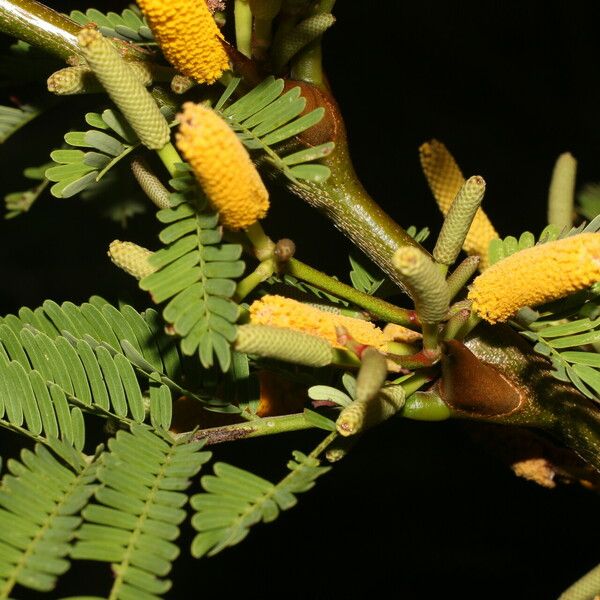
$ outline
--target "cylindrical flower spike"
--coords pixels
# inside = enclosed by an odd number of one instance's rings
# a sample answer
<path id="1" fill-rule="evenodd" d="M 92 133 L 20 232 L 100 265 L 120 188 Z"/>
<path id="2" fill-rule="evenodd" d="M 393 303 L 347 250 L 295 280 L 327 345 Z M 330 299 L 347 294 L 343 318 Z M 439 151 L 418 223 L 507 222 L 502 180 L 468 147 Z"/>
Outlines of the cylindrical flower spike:
<path id="1" fill-rule="evenodd" d="M 411 247 L 404 247 L 397 250 L 392 259 L 393 264 L 398 270 L 405 284 L 410 291 L 414 301 L 417 314 L 422 323 L 438 323 L 445 317 L 449 304 L 449 290 L 444 278 L 438 266 L 423 252 L 417 248 Z"/>
<path id="2" fill-rule="evenodd" d="M 47 80 L 47 87 L 49 91 L 58 95 L 69 95 L 100 92 L 104 89 L 90 68 L 82 65 L 78 65 L 61 69 L 53 73 Z M 156 65 L 151 65 L 147 62 L 131 60 L 127 62 L 136 76 L 144 86 L 148 86 L 152 84 L 154 79 L 154 69 L 162 71 L 167 68 Z"/>
<path id="3" fill-rule="evenodd" d="M 274 66 L 276 73 L 280 70 L 301 50 L 311 42 L 320 36 L 335 23 L 335 17 L 329 13 L 321 13 L 309 17 L 301 22 L 291 31 L 285 36 L 280 38 L 276 48 L 274 47 L 275 64 Z"/>
<path id="4" fill-rule="evenodd" d="M 134 72 L 129 64 L 119 54 L 111 42 L 104 38 L 98 30 L 87 28 L 83 28 L 77 37 L 83 55 L 96 76 L 111 98 L 122 112 L 144 145 L 152 149 L 160 149 L 169 141 L 170 133 L 168 125 L 154 100 Z"/>
<path id="5" fill-rule="evenodd" d="M 246 228 L 265 216 L 269 206 L 268 193 L 245 148 L 227 124 L 212 110 L 204 106 L 188 102 L 183 105 L 183 112 L 179 115 L 180 125 L 176 138 L 176 144 L 190 164 L 198 180 L 215 209 L 219 211 L 222 224 L 228 229 L 237 230 Z"/>
<path id="6" fill-rule="evenodd" d="M 47 80 L 47 90 L 57 95 L 68 95 L 90 93 L 102 91 L 102 87 L 94 75 L 91 69 L 86 66 L 79 65 L 77 66 L 65 67 L 53 73 Z"/>
<path id="7" fill-rule="evenodd" d="M 319 337 L 302 332 L 289 329 L 262 325 L 248 324 L 237 327 L 237 336 L 234 346 L 235 350 L 249 354 L 254 354 L 287 362 L 309 366 L 320 367 L 331 364 L 333 357 L 333 348 L 327 341 Z"/>
<path id="8" fill-rule="evenodd" d="M 336 331 L 337 326 L 344 326 L 355 340 L 362 344 L 382 348 L 390 340 L 390 336 L 386 336 L 381 330 L 368 321 L 326 312 L 291 299 L 275 295 L 266 295 L 261 299 L 254 302 L 249 308 L 251 323 L 260 324 L 300 331 L 323 338 L 336 347 L 342 347 L 337 338 Z"/>
<path id="9" fill-rule="evenodd" d="M 452 203 L 465 180 L 455 160 L 442 143 L 436 140 L 432 140 L 419 147 L 422 168 L 432 192 L 442 213 L 446 215 Z M 499 237 L 493 226 L 481 208 L 477 212 L 463 246 L 464 250 L 469 254 L 475 254 L 481 256 L 482 260 L 479 267 L 483 270 L 488 266 L 487 254 L 490 241 Z"/>
<path id="10" fill-rule="evenodd" d="M 558 158 L 555 164 L 550 185 L 548 199 L 548 223 L 556 226 L 560 229 L 567 228 L 571 228 L 573 224 L 574 202 L 574 191 L 576 178 L 577 162 L 575 158 L 569 153 L 563 153 Z"/>
<path id="11" fill-rule="evenodd" d="M 479 256 L 470 256 L 461 262 L 447 279 L 446 281 L 450 294 L 450 300 L 452 300 L 465 285 L 477 270 L 481 260 Z"/>
<path id="12" fill-rule="evenodd" d="M 405 399 L 405 393 L 404 388 L 400 385 L 383 388 L 372 400 L 362 402 L 357 400 L 342 410 L 336 422 L 337 430 L 340 435 L 347 436 L 354 435 L 365 429 L 372 427 L 391 417 L 403 407 Z"/>
<path id="13" fill-rule="evenodd" d="M 132 161 L 131 165 L 132 171 L 137 181 L 142 189 L 148 197 L 159 209 L 170 208 L 169 192 L 155 174 L 150 170 L 145 162 L 141 158 L 137 158 Z"/>
<path id="14" fill-rule="evenodd" d="M 222 73 L 229 68 L 228 56 L 221 41 L 222 36 L 205 1 L 201 0 L 138 0 L 138 4 L 143 12 L 165 57 L 179 72 L 192 78 L 200 83 L 212 83 L 221 77 Z"/>
<path id="15" fill-rule="evenodd" d="M 475 176 L 468 179 L 461 187 L 456 197 L 452 203 L 447 213 L 433 252 L 434 259 L 439 263 L 448 266 L 454 263 L 461 249 L 466 238 L 476 213 L 482 201 L 485 190 L 485 181 L 480 176 Z"/>
<path id="16" fill-rule="evenodd" d="M 535 306 L 559 299 L 575 292 L 586 288 L 600 280 L 600 233 L 583 233 L 578 235 L 536 246 L 518 252 L 500 261 L 488 269 L 474 281 L 468 296 L 473 302 L 473 309 L 483 318 L 491 323 L 505 321 L 520 309 L 526 306 Z"/>
<path id="17" fill-rule="evenodd" d="M 156 271 L 150 264 L 148 259 L 155 253 L 132 242 L 115 240 L 110 244 L 108 254 L 112 262 L 132 276 L 139 280 Z"/>
<path id="18" fill-rule="evenodd" d="M 372 347 L 368 347 L 361 355 L 361 363 L 356 382 L 356 400 L 359 402 L 367 402 L 376 396 L 385 382 L 387 374 L 387 362 L 384 356 L 379 351 Z"/>

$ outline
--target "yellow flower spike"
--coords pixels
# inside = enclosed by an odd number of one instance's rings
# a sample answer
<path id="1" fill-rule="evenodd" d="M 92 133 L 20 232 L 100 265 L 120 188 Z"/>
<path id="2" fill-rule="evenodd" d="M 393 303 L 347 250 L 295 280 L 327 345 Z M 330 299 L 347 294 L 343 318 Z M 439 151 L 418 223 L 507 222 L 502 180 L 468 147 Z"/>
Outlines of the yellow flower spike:
<path id="1" fill-rule="evenodd" d="M 156 271 L 155 267 L 151 266 L 148 259 L 155 253 L 132 242 L 114 240 L 109 247 L 108 255 L 113 263 L 133 277 L 139 280 Z"/>
<path id="2" fill-rule="evenodd" d="M 228 229 L 237 230 L 246 228 L 265 216 L 269 206 L 268 193 L 245 148 L 227 124 L 211 108 L 188 102 L 183 105 L 183 111 L 179 116 L 180 126 L 176 138 L 176 145 L 190 164 L 198 180 L 214 208 L 219 211 L 222 225 Z"/>
<path id="3" fill-rule="evenodd" d="M 179 72 L 192 78 L 200 83 L 212 83 L 221 77 L 222 73 L 229 68 L 229 59 L 221 41 L 222 36 L 205 1 L 201 0 L 137 0 L 138 4 L 144 14 L 157 41 L 166 58 Z"/>
<path id="4" fill-rule="evenodd" d="M 444 145 L 437 140 L 432 140 L 421 145 L 419 149 L 421 165 L 431 190 L 442 213 L 446 216 L 456 196 L 465 182 L 463 175 L 455 160 Z M 483 210 L 479 208 L 476 213 L 464 243 L 463 248 L 467 254 L 481 256 L 480 270 L 484 270 L 488 265 L 488 248 L 490 241 L 499 237 L 496 231 Z"/>
<path id="5" fill-rule="evenodd" d="M 255 302 L 249 307 L 251 323 L 291 329 L 304 332 L 328 340 L 334 347 L 344 347 L 337 341 L 336 326 L 344 326 L 356 342 L 382 349 L 391 338 L 370 322 L 341 315 L 333 314 L 288 298 L 276 295 L 267 295 Z"/>
<path id="6" fill-rule="evenodd" d="M 578 235 L 536 246 L 516 253 L 490 267 L 474 281 L 468 296 L 473 303 L 473 309 L 488 322 L 493 323 L 505 321 L 518 310 L 526 306 L 535 306 L 559 299 L 575 292 L 586 288 L 600 280 L 600 233 L 583 233 Z"/>

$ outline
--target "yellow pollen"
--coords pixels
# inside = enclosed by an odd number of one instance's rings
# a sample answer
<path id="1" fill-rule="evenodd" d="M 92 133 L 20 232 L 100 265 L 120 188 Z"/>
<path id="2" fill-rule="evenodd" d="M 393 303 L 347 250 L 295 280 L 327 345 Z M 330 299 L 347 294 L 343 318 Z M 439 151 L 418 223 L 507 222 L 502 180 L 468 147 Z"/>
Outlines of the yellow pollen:
<path id="1" fill-rule="evenodd" d="M 490 267 L 474 281 L 468 296 L 473 302 L 473 308 L 481 317 L 491 323 L 506 321 L 512 315 L 524 306 L 535 306 L 559 299 L 575 292 L 586 288 L 600 280 L 600 233 L 584 233 L 559 240 L 536 246 L 516 253 Z"/>
<path id="2" fill-rule="evenodd" d="M 176 138 L 176 145 L 190 164 L 199 182 L 214 208 L 219 211 L 222 225 L 229 229 L 236 230 L 246 228 L 265 216 L 269 206 L 268 193 L 245 148 L 227 124 L 212 109 L 189 102 L 183 105 L 183 112 L 179 115 L 180 125 Z"/>
<path id="3" fill-rule="evenodd" d="M 192 78 L 200 83 L 212 83 L 221 77 L 222 73 L 229 68 L 228 56 L 221 41 L 223 37 L 217 26 L 205 1 L 201 0 L 137 0 L 154 34 L 155 38 L 167 59 L 179 72 Z"/>
<path id="4" fill-rule="evenodd" d="M 367 321 L 330 313 L 288 298 L 277 295 L 267 295 L 255 302 L 249 307 L 251 323 L 291 329 L 320 337 L 328 341 L 336 347 L 343 347 L 337 342 L 336 326 L 344 326 L 355 340 L 360 343 L 382 349 L 393 336 L 387 335 L 373 324 Z"/>
<path id="5" fill-rule="evenodd" d="M 446 215 L 452 203 L 465 181 L 463 174 L 452 156 L 444 145 L 436 140 L 432 140 L 419 147 L 421 165 L 431 190 L 442 213 Z M 462 248 L 470 255 L 477 255 L 481 256 L 480 269 L 484 270 L 488 265 L 488 248 L 490 241 L 499 237 L 484 211 L 480 207 L 477 211 Z"/>

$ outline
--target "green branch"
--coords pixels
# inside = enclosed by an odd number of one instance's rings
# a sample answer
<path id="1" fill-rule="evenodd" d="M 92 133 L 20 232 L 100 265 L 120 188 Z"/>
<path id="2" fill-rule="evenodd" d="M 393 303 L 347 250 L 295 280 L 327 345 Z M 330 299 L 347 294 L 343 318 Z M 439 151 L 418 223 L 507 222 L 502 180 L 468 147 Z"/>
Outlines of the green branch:
<path id="1" fill-rule="evenodd" d="M 73 57 L 81 57 L 81 52 L 77 42 L 77 35 L 82 27 L 68 17 L 53 10 L 33 0 L 1 0 L 0 5 L 0 31 L 8 35 L 15 37 L 58 57 L 68 62 Z M 141 59 L 150 55 L 133 45 L 117 40 L 112 40 L 125 57 Z"/>
<path id="2" fill-rule="evenodd" d="M 379 298 L 366 294 L 323 273 L 307 265 L 296 259 L 292 258 L 282 267 L 285 272 L 297 278 L 313 285 L 325 291 L 351 302 L 357 306 L 366 310 L 374 316 L 388 322 L 398 324 L 416 330 L 418 326 L 414 311 L 398 307 Z"/>

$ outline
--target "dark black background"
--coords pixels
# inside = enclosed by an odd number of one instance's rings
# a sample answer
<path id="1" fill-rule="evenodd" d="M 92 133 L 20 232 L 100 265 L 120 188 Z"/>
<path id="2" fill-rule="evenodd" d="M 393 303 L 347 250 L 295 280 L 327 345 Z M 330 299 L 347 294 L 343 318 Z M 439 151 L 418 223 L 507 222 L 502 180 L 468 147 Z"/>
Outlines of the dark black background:
<path id="1" fill-rule="evenodd" d="M 401 225 L 428 225 L 436 232 L 441 222 L 419 167 L 417 147 L 433 136 L 447 143 L 467 175 L 482 174 L 489 185 L 484 207 L 502 235 L 540 230 L 544 224 L 546 191 L 553 163 L 558 153 L 569 150 L 579 159 L 579 184 L 600 179 L 599 12 L 594 3 L 480 2 L 439 3 L 339 1 L 334 12 L 339 20 L 325 40 L 325 62 L 332 86 L 346 118 L 356 168 L 367 189 Z M 452 594 L 462 598 L 556 598 L 562 589 L 598 562 L 598 500 L 592 493 L 572 487 L 549 492 L 512 476 L 508 468 L 473 443 L 460 424 L 423 424 L 393 421 L 368 434 L 351 454 L 274 524 L 256 527 L 240 546 L 198 563 L 184 557 L 174 566 L 172 598 L 240 595 L 248 597 L 332 598 L 388 595 L 409 599 L 430 599 Z M 104 253 L 113 238 L 130 239 L 155 247 L 156 225 L 151 218 L 136 219 L 126 231 L 98 217 L 95 210 L 78 199 L 58 200 L 46 196 L 24 217 L 0 224 L 0 305 L 3 315 L 24 305 L 37 306 L 46 298 L 80 302 L 96 292 L 114 300 L 117 294 L 135 296 L 134 284 L 112 268 Z M 345 278 L 348 244 L 326 221 L 294 198 L 276 198 L 266 226 L 273 236 L 296 238 L 299 258 Z M 76 119 L 85 101 L 67 100 L 50 118 L 35 122 L 0 148 L 1 194 L 24 187 L 19 172 L 26 165 L 42 163 L 65 131 L 65 111 L 73 115 L 73 128 L 82 126 Z M 312 432 L 248 442 L 215 449 L 216 456 L 274 479 L 283 474 L 290 447 L 308 451 L 318 439 Z M 55 594 L 102 593 L 98 585 L 109 585 L 107 568 L 74 569 Z M 87 8 L 78 3 L 53 2 L 53 7 Z"/>

